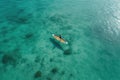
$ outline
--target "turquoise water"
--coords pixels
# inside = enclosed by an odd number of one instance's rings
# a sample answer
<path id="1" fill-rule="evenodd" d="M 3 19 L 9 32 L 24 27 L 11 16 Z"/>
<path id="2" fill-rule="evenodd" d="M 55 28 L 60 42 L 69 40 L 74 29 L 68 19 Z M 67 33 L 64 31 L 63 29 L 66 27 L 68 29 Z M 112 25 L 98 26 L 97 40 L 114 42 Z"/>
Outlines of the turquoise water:
<path id="1" fill-rule="evenodd" d="M 119 56 L 120 48 L 120 2 L 119 0 L 20 0 L 22 1 L 16 0 L 1 0 L 0 3 L 0 80 L 120 80 L 120 60 Z M 53 33 L 57 35 L 61 35 L 64 39 L 68 41 L 68 44 L 63 44 L 55 40 L 52 36 Z"/>

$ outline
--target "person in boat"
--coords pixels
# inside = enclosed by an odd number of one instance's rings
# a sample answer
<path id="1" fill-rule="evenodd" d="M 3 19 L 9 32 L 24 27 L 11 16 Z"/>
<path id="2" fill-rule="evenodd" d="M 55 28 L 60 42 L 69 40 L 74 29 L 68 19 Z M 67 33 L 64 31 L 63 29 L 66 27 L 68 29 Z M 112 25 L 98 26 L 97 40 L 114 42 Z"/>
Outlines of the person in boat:
<path id="1" fill-rule="evenodd" d="M 63 39 L 61 35 L 58 36 L 54 34 L 51 35 L 54 37 L 54 38 L 62 43 L 68 44 L 68 42 Z"/>

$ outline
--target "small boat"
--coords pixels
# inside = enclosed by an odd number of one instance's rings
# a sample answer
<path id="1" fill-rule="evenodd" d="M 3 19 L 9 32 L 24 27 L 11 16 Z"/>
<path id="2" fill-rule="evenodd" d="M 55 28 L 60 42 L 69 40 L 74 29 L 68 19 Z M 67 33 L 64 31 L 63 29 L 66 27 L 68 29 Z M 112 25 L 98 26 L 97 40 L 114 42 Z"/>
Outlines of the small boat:
<path id="1" fill-rule="evenodd" d="M 68 42 L 62 38 L 60 37 L 62 36 L 58 36 L 54 34 L 51 35 L 55 38 L 53 39 L 55 39 L 60 42 L 66 44 L 68 44 Z"/>

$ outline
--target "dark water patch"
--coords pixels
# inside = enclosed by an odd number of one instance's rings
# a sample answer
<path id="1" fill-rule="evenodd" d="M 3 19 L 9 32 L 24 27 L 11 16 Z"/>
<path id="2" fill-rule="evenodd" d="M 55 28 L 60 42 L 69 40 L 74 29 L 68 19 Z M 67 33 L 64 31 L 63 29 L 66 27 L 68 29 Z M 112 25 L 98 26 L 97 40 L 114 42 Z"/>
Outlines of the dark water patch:
<path id="1" fill-rule="evenodd" d="M 6 43 L 10 41 L 10 39 L 5 39 L 1 41 L 4 43 Z"/>
<path id="2" fill-rule="evenodd" d="M 73 74 L 71 73 L 68 75 L 71 77 L 73 77 Z"/>
<path id="3" fill-rule="evenodd" d="M 26 35 L 25 33 L 24 39 L 30 39 L 35 35 L 32 33 L 27 33 Z"/>
<path id="4" fill-rule="evenodd" d="M 66 55 L 71 55 L 72 54 L 72 50 L 71 49 L 68 49 L 64 50 L 63 54 Z"/>
<path id="5" fill-rule="evenodd" d="M 56 74 L 58 72 L 58 68 L 56 67 L 53 68 L 53 70 L 52 68 L 50 72 L 54 74 Z"/>
<path id="6" fill-rule="evenodd" d="M 9 38 L 7 36 L 15 31 L 17 27 L 16 27 L 12 25 L 8 25 L 0 27 L 0 37 L 6 37 Z"/>
<path id="7" fill-rule="evenodd" d="M 42 76 L 42 72 L 40 71 L 36 71 L 34 74 L 34 78 L 40 78 Z"/>
<path id="8" fill-rule="evenodd" d="M 19 46 L 18 48 L 17 46 L 12 52 L 13 54 L 18 55 L 20 50 Z"/>
<path id="9" fill-rule="evenodd" d="M 65 20 L 66 17 L 62 15 L 56 14 L 54 15 L 49 17 L 49 19 L 50 21 L 59 25 L 64 25 L 65 22 L 66 24 L 66 18 Z"/>
<path id="10" fill-rule="evenodd" d="M 105 55 L 110 57 L 114 57 L 113 56 L 112 52 L 109 52 L 112 50 L 107 51 L 109 50 L 103 49 L 99 51 L 100 54 L 105 56 Z"/>
<path id="11" fill-rule="evenodd" d="M 29 19 L 26 17 L 21 17 L 15 16 L 11 16 L 6 18 L 9 20 L 7 21 L 20 24 L 26 24 L 27 23 Z"/>
<path id="12" fill-rule="evenodd" d="M 61 73 L 61 75 L 65 75 L 65 71 L 61 71 L 60 75 Z"/>
<path id="13" fill-rule="evenodd" d="M 16 21 L 16 23 L 25 24 L 27 23 L 29 19 L 26 17 L 27 18 L 23 17 L 19 17 L 21 18 L 16 19 L 15 23 Z"/>
<path id="14" fill-rule="evenodd" d="M 3 54 L 5 52 L 1 51 L 0 50 L 0 54 Z"/>
<path id="15" fill-rule="evenodd" d="M 73 73 L 70 73 L 68 77 L 69 80 L 74 77 Z"/>
<path id="16" fill-rule="evenodd" d="M 50 20 L 56 23 L 62 23 L 62 16 L 58 15 L 54 15 L 54 16 L 49 17 Z"/>
<path id="17" fill-rule="evenodd" d="M 7 25 L 8 26 L 4 26 L 0 27 L 0 34 L 4 36 L 9 33 L 10 33 L 11 30 L 12 32 L 11 26 Z"/>
<path id="18" fill-rule="evenodd" d="M 4 55 L 3 55 L 2 59 L 2 63 L 6 65 L 6 64 L 10 64 L 15 65 L 16 64 L 16 60 L 13 56 L 6 54 Z"/>
<path id="19" fill-rule="evenodd" d="M 34 61 L 37 63 L 41 62 L 40 61 L 40 56 L 36 56 Z"/>
<path id="20" fill-rule="evenodd" d="M 51 42 L 52 42 L 54 46 L 63 51 L 64 49 L 63 48 L 55 39 L 49 38 Z"/>
<path id="21" fill-rule="evenodd" d="M 3 23 L 5 21 L 1 19 L 0 18 L 0 23 Z"/>
<path id="22" fill-rule="evenodd" d="M 52 58 L 50 58 L 50 62 L 53 62 L 55 60 Z"/>
<path id="23" fill-rule="evenodd" d="M 43 67 L 44 66 L 45 58 L 43 57 L 40 62 L 41 67 Z"/>
<path id="24" fill-rule="evenodd" d="M 63 26 L 65 27 L 60 27 L 61 30 L 72 30 L 73 26 L 71 25 L 66 24 L 66 25 Z"/>
<path id="25" fill-rule="evenodd" d="M 49 77 L 45 78 L 48 80 L 53 80 Z"/>
<path id="26" fill-rule="evenodd" d="M 15 13 L 11 15 L 7 15 L 6 17 L 8 21 L 8 22 L 12 23 L 23 24 L 27 24 L 31 19 L 33 15 L 31 14 L 33 13 L 28 13 L 23 9 L 18 9 Z"/>
<path id="27" fill-rule="evenodd" d="M 21 55 L 19 53 L 19 49 L 15 48 L 17 49 L 12 50 L 14 51 L 8 52 L 9 53 L 4 52 L 4 56 L 3 54 L 1 62 L 5 65 L 11 65 L 16 66 L 19 62 L 21 58 Z"/>
<path id="28" fill-rule="evenodd" d="M 22 58 L 20 62 L 23 64 L 24 63 L 26 63 L 28 59 L 24 58 Z"/>
<path id="29" fill-rule="evenodd" d="M 5 26 L 1 28 L 0 29 L 0 34 L 4 34 L 4 35 L 8 33 L 8 30 L 6 26 Z"/>

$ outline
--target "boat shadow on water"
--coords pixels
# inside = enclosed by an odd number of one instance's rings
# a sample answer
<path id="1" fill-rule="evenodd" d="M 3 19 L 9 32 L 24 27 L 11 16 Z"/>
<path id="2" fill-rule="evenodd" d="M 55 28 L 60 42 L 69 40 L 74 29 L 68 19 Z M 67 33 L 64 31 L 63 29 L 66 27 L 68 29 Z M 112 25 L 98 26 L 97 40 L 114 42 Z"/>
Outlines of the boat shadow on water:
<path id="1" fill-rule="evenodd" d="M 65 49 L 61 46 L 59 42 L 58 42 L 54 39 L 53 38 L 49 38 L 53 45 L 54 45 L 53 49 L 56 47 L 57 48 L 61 50 L 62 50 L 64 55 L 68 55 L 72 54 L 72 50 L 69 45 L 69 48 Z"/>
<path id="2" fill-rule="evenodd" d="M 64 51 L 63 47 L 54 39 L 53 38 L 49 38 L 51 42 L 54 46 L 54 49 L 56 47 L 61 50 Z"/>

